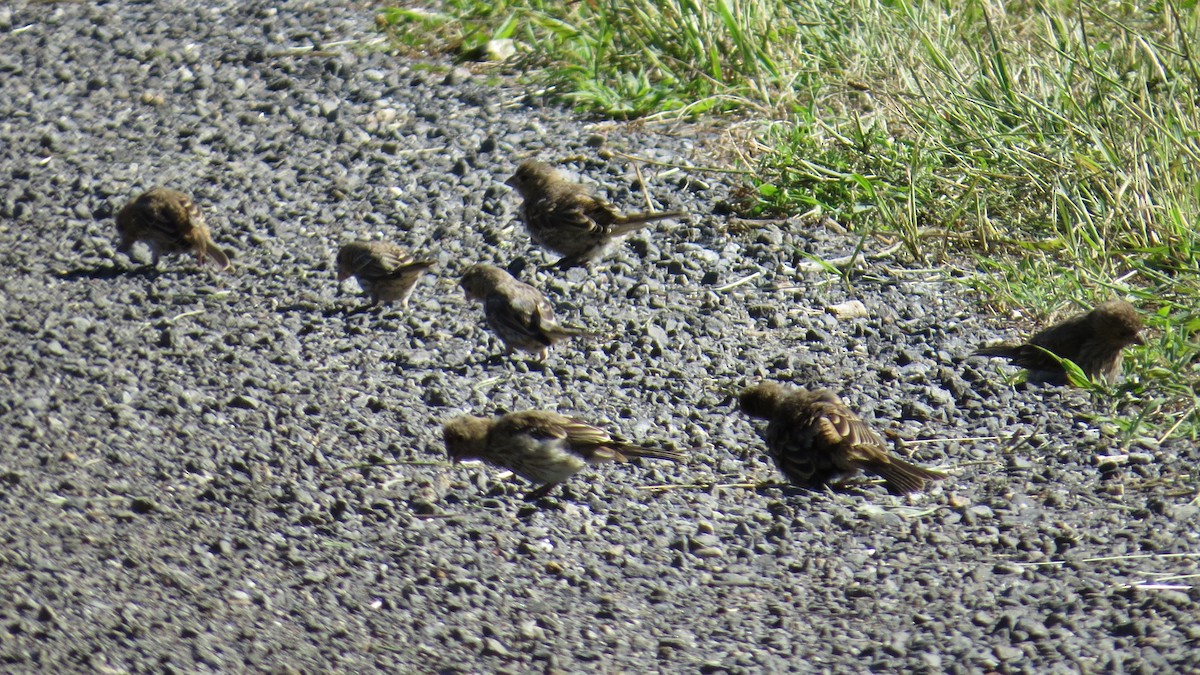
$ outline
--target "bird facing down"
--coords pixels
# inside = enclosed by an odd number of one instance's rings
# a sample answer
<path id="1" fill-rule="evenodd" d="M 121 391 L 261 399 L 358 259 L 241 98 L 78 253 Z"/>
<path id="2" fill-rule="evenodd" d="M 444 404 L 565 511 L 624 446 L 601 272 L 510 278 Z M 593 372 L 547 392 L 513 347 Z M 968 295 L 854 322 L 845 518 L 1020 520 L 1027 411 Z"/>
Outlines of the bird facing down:
<path id="1" fill-rule="evenodd" d="M 507 351 L 519 350 L 536 354 L 540 360 L 547 358 L 549 347 L 566 338 L 589 335 L 584 330 L 558 325 L 552 305 L 537 289 L 516 279 L 500 268 L 484 264 L 472 265 L 463 275 L 460 284 L 468 300 L 477 300 L 482 302 L 487 323 L 505 345 Z"/>
<path id="2" fill-rule="evenodd" d="M 527 495 L 527 499 L 538 499 L 588 465 L 610 462 L 625 462 L 631 457 L 643 457 L 683 462 L 686 455 L 676 451 L 640 447 L 575 418 L 548 411 L 533 410 L 506 414 L 493 420 L 467 415 L 448 420 L 442 428 L 448 456 L 453 461 L 476 459 L 507 469 L 540 486 Z"/>
<path id="3" fill-rule="evenodd" d="M 790 389 L 774 383 L 764 383 L 744 389 L 739 398 L 741 409 L 750 416 L 769 420 L 765 436 L 770 455 L 777 466 L 791 482 L 807 487 L 843 483 L 863 470 L 882 476 L 892 492 L 905 494 L 922 490 L 928 482 L 948 478 L 946 474 L 913 465 L 889 453 L 882 438 L 827 388 L 810 391 L 798 388 Z"/>
<path id="4" fill-rule="evenodd" d="M 431 261 L 416 261 L 404 248 L 389 242 L 375 242 L 355 241 L 342 246 L 337 253 L 337 278 L 340 283 L 353 275 L 365 292 L 370 296 L 372 306 L 399 301 L 402 307 L 407 307 L 409 299 L 420 277 L 435 264 Z"/>
<path id="5" fill-rule="evenodd" d="M 562 269 L 585 265 L 602 254 L 611 242 L 647 226 L 654 221 L 685 216 L 683 211 L 634 213 L 625 216 L 603 199 L 592 195 L 582 186 L 566 180 L 551 165 L 535 160 L 524 160 L 506 183 L 518 191 L 523 200 L 519 215 L 534 242 L 563 256 L 555 265 Z"/>
<path id="6" fill-rule="evenodd" d="M 1134 344 L 1145 344 L 1138 334 L 1142 327 L 1140 316 L 1131 304 L 1122 300 L 1113 300 L 1100 305 L 1088 313 L 1076 315 L 1035 334 L 1024 344 L 1005 344 L 979 348 L 972 356 L 1004 357 L 1017 366 L 1028 369 L 1028 381 L 1055 384 L 1067 384 L 1066 372 L 1062 365 L 1042 349 L 1073 362 L 1091 379 L 1099 377 L 1110 383 L 1114 383 L 1121 371 L 1124 347 Z"/>
<path id="7" fill-rule="evenodd" d="M 153 263 L 156 267 L 162 254 L 190 253 L 195 255 L 199 263 L 211 262 L 224 271 L 231 266 L 228 256 L 212 240 L 210 231 L 199 209 L 187 195 L 169 188 L 155 187 L 143 193 L 126 204 L 116 216 L 116 222 L 121 241 L 117 250 L 128 255 L 134 243 L 141 241 L 146 243 L 151 251 Z"/>

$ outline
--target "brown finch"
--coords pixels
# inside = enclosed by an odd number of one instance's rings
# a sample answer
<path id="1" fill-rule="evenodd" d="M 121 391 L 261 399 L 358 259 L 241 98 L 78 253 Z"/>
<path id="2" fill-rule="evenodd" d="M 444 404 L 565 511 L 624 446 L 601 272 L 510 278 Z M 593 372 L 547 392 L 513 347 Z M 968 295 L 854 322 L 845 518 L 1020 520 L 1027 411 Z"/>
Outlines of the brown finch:
<path id="1" fill-rule="evenodd" d="M 340 283 L 353 275 L 362 288 L 371 298 L 371 306 L 399 301 L 402 308 L 408 306 L 408 301 L 420 276 L 435 264 L 431 261 L 416 261 L 403 247 L 387 242 L 371 242 L 357 241 L 342 245 L 337 254 L 337 278 Z"/>
<path id="2" fill-rule="evenodd" d="M 454 462 L 476 459 L 507 469 L 540 486 L 525 497 L 532 500 L 545 496 L 557 485 L 588 465 L 610 462 L 625 462 L 630 457 L 644 457 L 682 462 L 686 455 L 672 450 L 650 449 L 634 445 L 601 429 L 574 418 L 553 412 L 533 410 L 507 414 L 492 420 L 468 415 L 454 418 L 444 424 L 443 431 L 448 455 Z"/>
<path id="3" fill-rule="evenodd" d="M 475 264 L 463 274 L 460 283 L 468 300 L 482 301 L 487 323 L 503 342 L 508 353 L 519 350 L 537 354 L 539 361 L 547 357 L 549 348 L 559 341 L 570 337 L 588 336 L 586 331 L 557 324 L 551 303 L 536 289 L 516 279 L 500 268 L 484 264 Z"/>
<path id="4" fill-rule="evenodd" d="M 948 478 L 946 474 L 910 464 L 887 452 L 884 440 L 827 388 L 810 391 L 798 388 L 791 389 L 772 383 L 764 383 L 744 389 L 739 398 L 741 409 L 750 416 L 769 420 L 765 435 L 767 447 L 774 462 L 791 482 L 808 487 L 842 483 L 864 470 L 882 476 L 892 492 L 904 494 L 922 490 L 928 482 Z"/>
<path id="5" fill-rule="evenodd" d="M 117 250 L 128 255 L 131 248 L 137 241 L 145 242 L 151 250 L 153 264 L 157 265 L 161 254 L 193 253 L 201 265 L 209 260 L 223 270 L 231 266 L 228 256 L 212 240 L 210 231 L 199 209 L 187 195 L 173 189 L 157 187 L 143 193 L 126 204 L 116 216 L 116 223 L 121 239 Z"/>
<path id="6" fill-rule="evenodd" d="M 1062 365 L 1043 350 L 1074 362 L 1090 379 L 1101 378 L 1110 383 L 1115 381 L 1121 370 L 1124 348 L 1132 344 L 1145 344 L 1138 334 L 1142 327 L 1142 322 L 1135 308 L 1124 300 L 1115 300 L 1099 305 L 1089 313 L 1077 315 L 1036 333 L 1025 344 L 1011 345 L 1005 344 L 979 348 L 972 356 L 1004 357 L 1017 366 L 1028 369 L 1028 381 L 1061 384 L 1067 383 L 1066 372 Z"/>
<path id="7" fill-rule="evenodd" d="M 609 203 L 588 193 L 584 187 L 566 180 L 551 166 L 537 160 L 525 160 L 505 183 L 518 191 L 523 199 L 520 216 L 534 242 L 563 256 L 555 265 L 562 269 L 585 265 L 603 253 L 609 244 L 615 240 L 647 226 L 654 221 L 685 216 L 683 211 L 637 213 L 628 215 L 621 214 Z"/>

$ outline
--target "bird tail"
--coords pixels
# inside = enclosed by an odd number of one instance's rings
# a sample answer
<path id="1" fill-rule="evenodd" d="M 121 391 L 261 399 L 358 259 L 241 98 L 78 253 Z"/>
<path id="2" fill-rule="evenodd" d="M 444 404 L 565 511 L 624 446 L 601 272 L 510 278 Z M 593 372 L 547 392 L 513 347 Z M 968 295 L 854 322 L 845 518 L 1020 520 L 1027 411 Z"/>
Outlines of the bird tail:
<path id="1" fill-rule="evenodd" d="M 390 273 L 387 277 L 389 279 L 397 279 L 412 273 L 422 273 L 435 266 L 435 261 L 415 261 L 400 266 Z"/>
<path id="2" fill-rule="evenodd" d="M 687 215 L 685 211 L 670 211 L 666 212 L 647 212 L 624 215 L 611 227 L 610 234 L 614 236 L 621 236 L 641 229 L 656 221 L 683 217 Z"/>
<path id="3" fill-rule="evenodd" d="M 971 356 L 1000 357 L 1012 359 L 1017 357 L 1019 353 L 1020 347 L 1004 344 L 978 348 Z"/>
<path id="4" fill-rule="evenodd" d="M 677 451 L 658 448 L 647 448 L 639 446 L 627 445 L 620 446 L 620 453 L 628 457 L 637 457 L 667 460 L 679 463 L 685 462 L 687 457 L 685 453 Z"/>
<path id="5" fill-rule="evenodd" d="M 217 265 L 219 269 L 224 270 L 231 267 L 231 263 L 229 258 L 223 250 L 210 240 L 205 242 L 199 256 L 202 262 L 210 260 Z"/>
<path id="6" fill-rule="evenodd" d="M 573 337 L 592 338 L 595 334 L 580 328 L 569 326 L 565 326 L 552 322 L 544 322 L 540 313 L 535 313 L 532 318 L 531 331 L 534 335 L 541 335 L 550 341 L 548 345 L 556 341 Z"/>
<path id="7" fill-rule="evenodd" d="M 554 325 L 549 327 L 543 326 L 540 332 L 553 342 L 569 338 L 583 338 L 585 339 L 595 337 L 593 333 L 574 327 Z"/>
<path id="8" fill-rule="evenodd" d="M 899 494 L 906 494 L 923 490 L 928 482 L 942 480 L 948 478 L 948 474 L 918 466 L 892 456 L 888 462 L 875 462 L 868 464 L 864 468 L 883 477 L 891 490 Z"/>

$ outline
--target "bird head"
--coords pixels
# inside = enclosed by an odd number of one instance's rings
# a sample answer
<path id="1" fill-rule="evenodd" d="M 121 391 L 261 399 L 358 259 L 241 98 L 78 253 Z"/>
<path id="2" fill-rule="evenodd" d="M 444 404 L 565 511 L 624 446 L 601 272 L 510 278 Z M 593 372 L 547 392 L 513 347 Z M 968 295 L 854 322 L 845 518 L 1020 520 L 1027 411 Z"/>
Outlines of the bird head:
<path id="1" fill-rule="evenodd" d="M 479 300 L 484 298 L 499 285 L 513 278 L 507 272 L 495 266 L 484 264 L 475 264 L 466 270 L 459 281 L 467 300 Z"/>
<path id="2" fill-rule="evenodd" d="M 1089 314 L 1089 322 L 1097 335 L 1122 346 L 1133 344 L 1142 345 L 1144 341 L 1139 334 L 1142 327 L 1142 321 L 1135 307 L 1123 300 L 1114 300 L 1098 306 Z"/>
<path id="3" fill-rule="evenodd" d="M 359 270 L 359 256 L 363 254 L 363 250 L 355 242 L 341 247 L 338 252 L 336 260 L 337 278 L 339 282 L 343 281 L 354 275 Z"/>
<path id="4" fill-rule="evenodd" d="M 527 159 L 521 162 L 514 174 L 507 179 L 505 183 L 516 190 L 523 196 L 527 197 L 545 186 L 554 182 L 557 178 L 557 173 L 555 169 L 546 163 L 531 159 Z"/>
<path id="5" fill-rule="evenodd" d="M 740 407 L 742 411 L 753 417 L 766 419 L 772 416 L 789 393 L 787 389 L 779 384 L 765 382 L 744 389 L 738 397 Z"/>
<path id="6" fill-rule="evenodd" d="M 443 424 L 443 435 L 448 458 L 455 462 L 479 458 L 486 450 L 486 441 L 491 422 L 487 419 L 469 415 L 464 415 L 451 419 Z"/>

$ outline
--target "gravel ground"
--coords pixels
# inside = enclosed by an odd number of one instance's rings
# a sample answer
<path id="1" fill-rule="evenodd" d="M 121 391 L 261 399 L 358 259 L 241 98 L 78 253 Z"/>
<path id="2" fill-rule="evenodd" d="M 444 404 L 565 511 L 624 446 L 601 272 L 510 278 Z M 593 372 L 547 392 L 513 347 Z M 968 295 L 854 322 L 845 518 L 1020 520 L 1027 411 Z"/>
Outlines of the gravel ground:
<path id="1" fill-rule="evenodd" d="M 563 164 L 627 209 L 643 206 L 632 165 L 587 146 L 597 128 L 561 110 L 527 105 L 510 82 L 415 64 L 338 42 L 372 38 L 370 8 L 355 3 L 8 3 L 0 8 L 0 237 L 5 274 L 0 282 L 0 580 L 0 671 L 760 672 L 764 671 L 1159 672 L 1200 670 L 1200 592 L 1197 567 L 1197 507 L 1190 505 L 1200 451 L 1183 443 L 1123 446 L 1088 423 L 1096 405 L 1080 391 L 1007 385 L 997 364 L 962 360 L 974 344 L 1004 336 L 959 285 L 892 260 L 873 261 L 853 283 L 804 270 L 805 253 L 846 256 L 855 242 L 824 228 L 790 222 L 733 228 L 715 207 L 735 186 L 721 175 L 642 165 L 647 189 L 662 207 L 685 207 L 695 216 L 635 237 L 591 271 L 547 272 L 515 220 L 517 198 L 499 183 L 526 154 Z M 730 393 L 758 377 L 833 387 L 881 429 L 908 441 L 917 461 L 955 474 L 926 495 L 903 500 L 871 482 L 834 494 L 755 484 L 779 480 L 763 451 L 760 426 L 733 410 Z M 695 450 L 688 466 L 649 462 L 598 468 L 577 477 L 538 508 L 520 499 L 528 485 L 482 465 L 446 465 L 438 421 L 466 411 L 493 414 L 537 406 L 605 422 L 629 437 Z M 602 334 L 557 348 L 546 362 L 493 358 L 501 349 L 456 286 L 458 272 L 475 260 L 517 266 L 557 304 L 562 318 Z M 166 259 L 156 274 L 117 254 L 113 215 L 130 196 L 159 183 L 189 192 L 207 213 L 218 242 L 236 253 L 233 274 L 198 269 L 190 258 Z M 389 238 L 439 261 L 405 312 L 351 313 L 363 301 L 352 281 L 339 288 L 331 265 L 336 246 L 352 238 Z M 689 166 L 713 162 L 702 133 L 631 125 L 602 126 L 610 147 Z M 870 316 L 838 321 L 826 308 L 859 299 Z"/>

